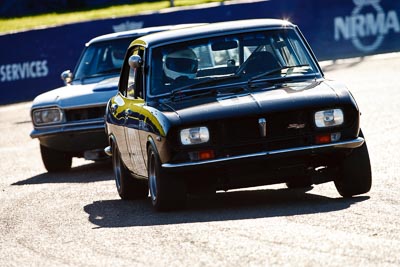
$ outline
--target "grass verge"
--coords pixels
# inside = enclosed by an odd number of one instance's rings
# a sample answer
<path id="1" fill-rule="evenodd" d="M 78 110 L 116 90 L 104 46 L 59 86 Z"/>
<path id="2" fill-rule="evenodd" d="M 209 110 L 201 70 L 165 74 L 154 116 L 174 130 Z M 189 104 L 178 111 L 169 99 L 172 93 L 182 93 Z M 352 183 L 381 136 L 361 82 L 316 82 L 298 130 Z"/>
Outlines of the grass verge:
<path id="1" fill-rule="evenodd" d="M 118 5 L 93 9 L 83 9 L 72 11 L 61 11 L 43 14 L 12 18 L 0 18 L 0 33 L 7 33 L 38 28 L 65 24 L 84 21 L 99 19 L 114 18 L 128 16 L 133 16 L 139 13 L 149 11 L 156 11 L 170 7 L 170 0 L 165 0 L 163 1 L 149 1 L 132 4 Z M 224 0 L 174 0 L 175 7 L 182 6 L 188 6 L 216 2 L 224 2 Z"/>

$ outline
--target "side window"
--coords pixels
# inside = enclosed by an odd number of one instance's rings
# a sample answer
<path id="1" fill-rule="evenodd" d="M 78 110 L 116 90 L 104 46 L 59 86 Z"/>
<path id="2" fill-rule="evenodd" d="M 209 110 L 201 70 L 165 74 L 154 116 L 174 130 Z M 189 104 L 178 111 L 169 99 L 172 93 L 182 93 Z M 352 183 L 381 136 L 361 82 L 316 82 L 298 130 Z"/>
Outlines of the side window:
<path id="1" fill-rule="evenodd" d="M 134 98 L 136 97 L 143 98 L 144 83 L 143 82 L 144 79 L 143 74 L 143 67 L 142 67 L 134 69 L 130 68 L 129 69 L 128 83 L 127 85 L 126 96 L 129 98 Z M 142 59 L 144 54 L 144 50 L 143 48 L 138 46 L 134 48 L 132 54 L 130 55 L 139 55 Z"/>
<path id="2" fill-rule="evenodd" d="M 129 74 L 128 79 L 127 92 L 126 96 L 130 98 L 134 98 L 135 88 L 135 79 L 137 75 L 137 69 L 135 69 L 129 68 Z"/>

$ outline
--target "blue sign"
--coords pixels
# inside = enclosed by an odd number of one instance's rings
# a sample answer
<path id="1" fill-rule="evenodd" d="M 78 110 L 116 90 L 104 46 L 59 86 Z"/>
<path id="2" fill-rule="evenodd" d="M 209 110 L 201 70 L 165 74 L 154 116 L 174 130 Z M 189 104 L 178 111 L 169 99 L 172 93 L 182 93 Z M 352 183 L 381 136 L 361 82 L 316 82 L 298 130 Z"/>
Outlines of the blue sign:
<path id="1" fill-rule="evenodd" d="M 60 75 L 62 71 L 69 69 L 73 70 L 86 42 L 96 36 L 108 33 L 139 28 L 171 24 L 192 23 L 204 23 L 234 20 L 260 18 L 273 18 L 286 19 L 298 25 L 313 49 L 319 60 L 333 59 L 364 56 L 373 54 L 400 51 L 400 26 L 399 21 L 400 1 L 379 0 L 271 0 L 270 1 L 236 2 L 227 2 L 210 5 L 193 7 L 189 9 L 169 9 L 159 12 L 115 19 L 109 19 L 78 23 L 44 29 L 8 34 L 0 36 L 0 104 L 4 104 L 22 101 L 32 100 L 36 95 L 63 85 Z"/>

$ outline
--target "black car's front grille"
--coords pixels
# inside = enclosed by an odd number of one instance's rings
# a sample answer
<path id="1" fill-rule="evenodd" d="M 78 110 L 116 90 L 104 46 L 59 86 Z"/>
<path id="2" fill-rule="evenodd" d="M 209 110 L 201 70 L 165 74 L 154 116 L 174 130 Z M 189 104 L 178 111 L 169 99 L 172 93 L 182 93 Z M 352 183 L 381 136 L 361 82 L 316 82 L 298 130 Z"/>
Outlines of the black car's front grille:
<path id="1" fill-rule="evenodd" d="M 235 145 L 245 142 L 262 141 L 260 142 L 286 139 L 290 139 L 297 136 L 305 136 L 310 130 L 311 126 L 307 112 L 292 112 L 288 113 L 283 113 L 263 115 L 258 116 L 232 119 L 223 122 L 219 124 L 221 136 L 220 137 L 224 144 L 229 145 Z M 266 135 L 262 136 L 262 126 L 260 120 L 265 120 L 265 124 Z"/>
<path id="2" fill-rule="evenodd" d="M 259 151 L 282 149 L 307 145 L 312 144 L 313 140 L 312 132 L 313 128 L 311 124 L 309 112 L 303 111 L 299 112 L 294 112 L 280 113 L 232 119 L 221 122 L 216 126 L 219 130 L 217 130 L 218 134 L 216 138 L 223 155 L 238 155 L 248 153 L 255 153 Z M 265 128 L 265 136 L 263 136 L 261 122 L 263 119 L 266 123 Z"/>
<path id="3" fill-rule="evenodd" d="M 105 106 L 98 106 L 100 107 L 95 107 L 76 109 L 67 110 L 65 111 L 66 115 L 66 121 L 69 122 L 77 122 L 87 120 L 103 118 L 105 113 Z"/>

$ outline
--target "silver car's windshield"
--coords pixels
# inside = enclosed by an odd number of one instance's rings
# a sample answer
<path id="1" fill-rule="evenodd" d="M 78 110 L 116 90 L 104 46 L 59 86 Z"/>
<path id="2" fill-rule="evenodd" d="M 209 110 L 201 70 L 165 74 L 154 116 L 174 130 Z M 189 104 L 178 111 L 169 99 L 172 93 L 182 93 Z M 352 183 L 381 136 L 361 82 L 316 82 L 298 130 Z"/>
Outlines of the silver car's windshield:
<path id="1" fill-rule="evenodd" d="M 119 74 L 124 58 L 126 50 L 133 38 L 124 38 L 122 39 L 118 39 L 110 40 L 102 42 L 94 43 L 87 47 L 84 51 L 76 68 L 75 72 L 74 79 L 78 80 L 86 78 L 95 77 L 112 74 Z"/>
<path id="2" fill-rule="evenodd" d="M 152 53 L 150 91 L 150 95 L 158 95 L 169 94 L 181 88 L 187 89 L 192 87 L 196 89 L 209 86 L 207 82 L 203 83 L 200 81 L 226 76 L 238 77 L 238 79 L 221 79 L 221 84 L 252 81 L 256 79 L 270 79 L 302 77 L 320 76 L 319 70 L 301 39 L 294 29 L 281 29 L 237 34 L 196 40 L 159 47 L 155 48 Z"/>

